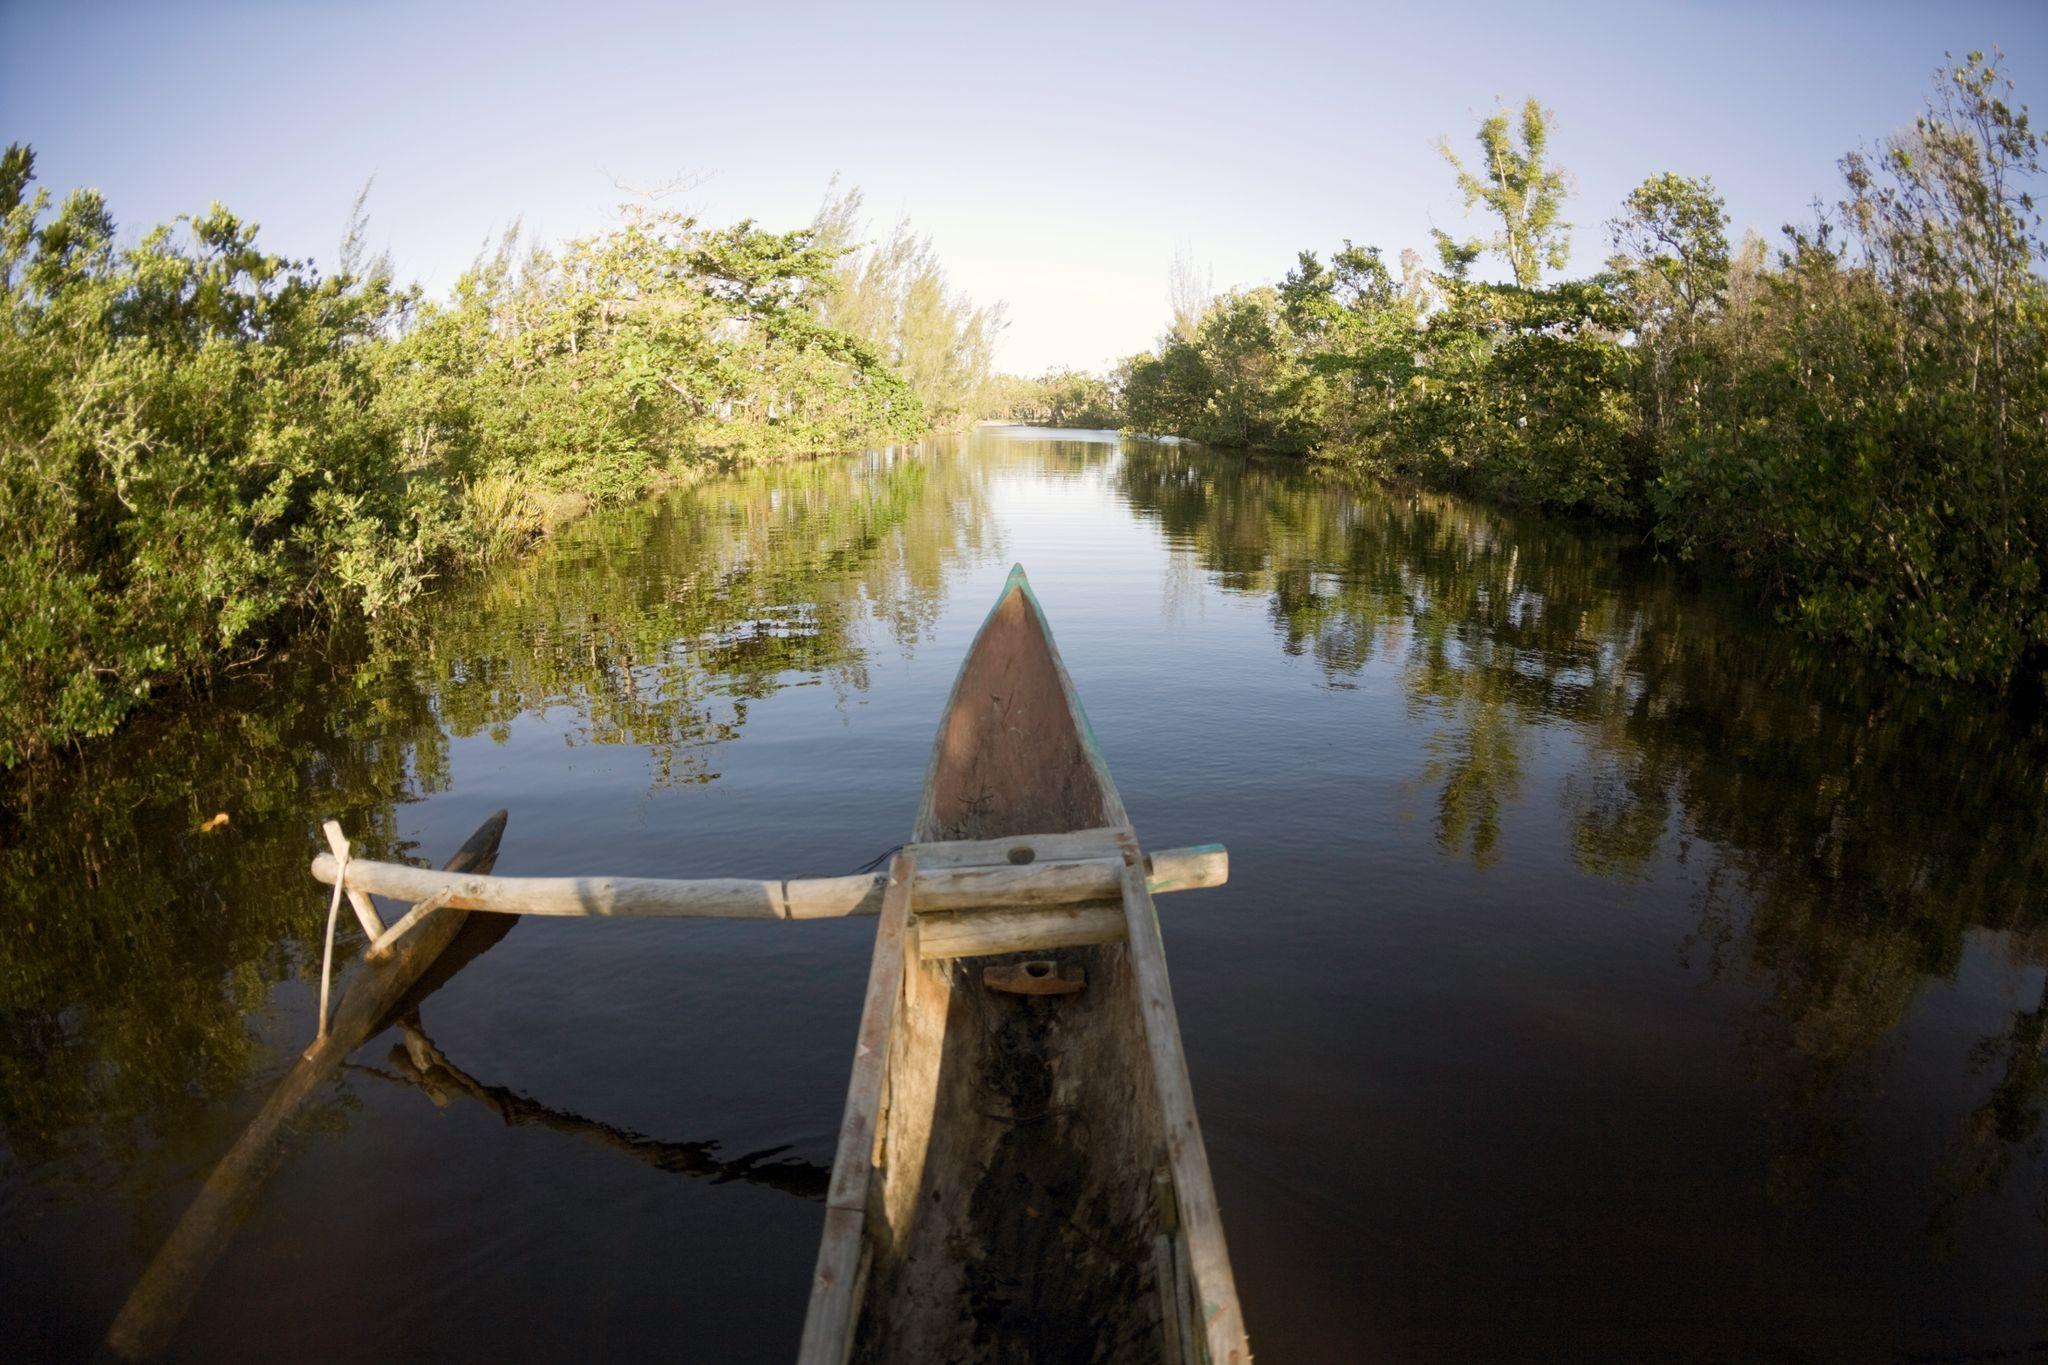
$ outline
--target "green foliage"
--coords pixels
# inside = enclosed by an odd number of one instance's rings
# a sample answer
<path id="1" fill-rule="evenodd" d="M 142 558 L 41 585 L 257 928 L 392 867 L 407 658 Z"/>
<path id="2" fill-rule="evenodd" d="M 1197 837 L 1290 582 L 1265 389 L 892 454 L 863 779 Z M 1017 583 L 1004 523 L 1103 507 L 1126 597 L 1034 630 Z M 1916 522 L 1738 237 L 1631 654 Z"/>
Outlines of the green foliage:
<path id="1" fill-rule="evenodd" d="M 1609 226 L 1617 254 L 1612 266 L 1635 313 L 1639 331 L 1694 330 L 1725 294 L 1730 268 L 1726 207 L 1710 179 L 1681 177 L 1667 172 L 1650 177 L 1626 197 L 1623 214 Z"/>
<path id="2" fill-rule="evenodd" d="M 1639 514 L 1646 467 L 1635 426 L 1631 381 L 1635 355 L 1619 341 L 1627 317 L 1601 282 L 1530 289 L 1477 282 L 1462 267 L 1430 276 L 1411 257 L 1398 281 L 1378 249 L 1346 243 L 1326 264 L 1306 251 L 1278 289 L 1226 293 L 1196 325 L 1192 341 L 1169 333 L 1156 353 L 1128 361 L 1124 409 L 1131 425 L 1228 446 L 1317 453 L 1359 462 L 1383 473 L 1547 507 L 1625 517 Z"/>
<path id="3" fill-rule="evenodd" d="M 436 304 L 393 285 L 387 263 L 364 261 L 360 205 L 335 275 L 260 250 L 255 229 L 218 206 L 121 247 L 100 196 L 81 190 L 56 207 L 33 183 L 33 153 L 16 145 L 0 156 L 0 768 L 113 728 L 156 688 L 262 653 L 279 632 L 308 619 L 379 615 L 417 596 L 443 568 L 512 554 L 551 524 L 588 504 L 632 496 L 721 456 L 759 458 L 909 439 L 927 427 L 925 406 L 871 343 L 822 320 L 840 280 L 842 249 L 812 228 L 776 234 L 746 222 L 718 229 L 645 205 L 627 207 L 613 229 L 549 251 L 508 236 Z"/>
<path id="4" fill-rule="evenodd" d="M 519 256 L 512 234 L 462 277 L 447 305 L 426 307 L 388 355 L 390 407 L 426 459 L 467 479 L 514 472 L 540 495 L 578 494 L 604 501 L 634 495 L 680 466 L 709 454 L 757 456 L 846 447 L 916 434 L 925 423 L 914 395 L 861 341 L 817 322 L 814 301 L 830 292 L 836 254 L 809 229 L 776 235 L 747 222 L 709 230 L 689 217 L 636 204 L 607 233 Z"/>
<path id="5" fill-rule="evenodd" d="M 1631 379 L 1637 356 L 1617 340 L 1623 317 L 1603 282 L 1569 283 L 1536 290 L 1444 279 L 1444 303 L 1424 324 L 1418 341 L 1424 362 L 1411 400 L 1394 414 L 1392 437 L 1369 464 L 1380 472 L 1529 505 L 1627 519 L 1638 516 L 1646 463 L 1638 435 Z"/>
<path id="6" fill-rule="evenodd" d="M 1421 298 L 1392 277 L 1377 247 L 1357 247 L 1347 241 L 1326 269 L 1314 252 L 1302 252 L 1280 289 L 1286 325 L 1300 348 L 1307 378 L 1299 403 L 1299 423 L 1325 433 L 1328 444 L 1360 451 L 1372 444 L 1416 379 L 1415 335 L 1421 313 Z"/>
<path id="7" fill-rule="evenodd" d="M 955 430 L 991 413 L 996 402 L 992 364 L 994 340 L 1004 325 L 1001 305 L 979 307 L 951 289 L 929 239 L 916 236 L 907 220 L 899 221 L 887 241 L 865 242 L 859 190 L 830 193 L 811 230 L 821 249 L 835 257 L 828 291 L 821 295 L 817 317 L 827 325 L 864 342 L 906 381 L 935 427 Z"/>
<path id="8" fill-rule="evenodd" d="M 1132 427 L 1229 445 L 1310 451 L 1395 477 L 1639 525 L 1680 554 L 1725 553 L 1814 635 L 1848 641 L 1924 672 L 1997 684 L 2048 659 L 2048 295 L 2038 268 L 2047 253 L 2032 192 L 2041 171 L 2041 141 L 1993 63 L 1977 53 L 1944 74 L 1926 115 L 1877 151 L 1844 160 L 1848 197 L 1811 229 L 1793 230 L 1775 265 L 1755 240 L 1731 253 L 1724 206 L 1711 181 L 1661 173 L 1642 182 L 1609 227 L 1615 254 L 1598 277 L 1539 286 L 1541 269 L 1563 264 L 1562 173 L 1546 164 L 1548 115 L 1531 100 L 1515 144 L 1504 112 L 1482 123 L 1480 172 L 1458 168 L 1460 190 L 1500 215 L 1501 232 L 1481 243 L 1436 234 L 1437 270 L 1408 254 L 1398 283 L 1376 250 L 1345 246 L 1328 267 L 1306 252 L 1279 289 L 1230 293 L 1126 366 L 1125 410 Z M 1481 282 L 1472 269 L 1485 248 L 1507 259 L 1515 284 Z"/>
<path id="9" fill-rule="evenodd" d="M 991 417 L 1042 426 L 1090 429 L 1118 428 L 1124 423 L 1120 386 L 1115 377 L 1106 378 L 1070 369 L 1054 369 L 1035 379 L 999 375 L 995 383 Z"/>
<path id="10" fill-rule="evenodd" d="M 1478 174 L 1469 171 L 1443 138 L 1438 150 L 1454 170 L 1467 209 L 1483 204 L 1500 218 L 1500 230 L 1491 237 L 1471 245 L 1497 252 L 1507 262 L 1517 285 L 1529 289 L 1538 284 L 1543 269 L 1563 269 L 1569 254 L 1569 225 L 1559 218 L 1568 182 L 1564 170 L 1545 163 L 1552 114 L 1531 96 L 1520 111 L 1519 149 L 1511 133 L 1508 112 L 1503 108 L 1482 121 L 1476 136 L 1482 152 Z"/>
<path id="11" fill-rule="evenodd" d="M 1926 116 L 1875 154 L 1845 160 L 1849 196 L 1838 208 L 1843 225 L 1793 233 L 1782 259 L 1716 330 L 1722 364 L 1704 393 L 1701 429 L 1670 444 L 1657 488 L 1661 526 L 1680 549 L 1722 548 L 1784 595 L 1789 613 L 1817 633 L 1845 639 L 1939 675 L 1998 683 L 2048 652 L 2048 293 L 2035 269 L 2045 251 L 2028 186 L 2040 175 L 2041 144 L 1990 63 L 1974 53 L 1945 79 Z"/>
<path id="12" fill-rule="evenodd" d="M 1713 182 L 1665 173 L 1650 177 L 1627 197 L 1622 214 L 1609 225 L 1616 253 L 1608 262 L 1616 293 L 1628 315 L 1640 360 L 1640 393 L 1653 440 L 1667 439 L 1675 423 L 1696 431 L 1702 418 L 1700 404 L 1703 385 L 1714 371 L 1714 358 L 1702 342 L 1726 301 L 1732 266 L 1726 234 L 1727 212 Z"/>
<path id="13" fill-rule="evenodd" d="M 1290 332 L 1281 293 L 1272 287 L 1228 292 L 1212 302 L 1197 324 L 1192 341 L 1169 334 L 1156 354 L 1130 360 L 1124 384 L 1126 409 L 1130 422 L 1139 429 L 1167 431 L 1224 446 L 1294 452 L 1306 450 L 1312 433 L 1302 406 L 1307 375 L 1298 350 L 1289 344 Z"/>
<path id="14" fill-rule="evenodd" d="M 96 194 L 75 192 L 52 214 L 44 192 L 27 193 L 34 164 L 26 149 L 10 148 L 0 175 L 0 310 L 0 765 L 11 765 L 51 744 L 108 731 L 160 681 L 258 646 L 268 624 L 299 611 L 387 607 L 415 593 L 431 542 L 432 503 L 407 481 L 376 411 L 375 345 L 404 302 L 384 281 L 330 276 L 257 249 L 254 229 L 218 207 L 118 249 L 112 220 Z"/>

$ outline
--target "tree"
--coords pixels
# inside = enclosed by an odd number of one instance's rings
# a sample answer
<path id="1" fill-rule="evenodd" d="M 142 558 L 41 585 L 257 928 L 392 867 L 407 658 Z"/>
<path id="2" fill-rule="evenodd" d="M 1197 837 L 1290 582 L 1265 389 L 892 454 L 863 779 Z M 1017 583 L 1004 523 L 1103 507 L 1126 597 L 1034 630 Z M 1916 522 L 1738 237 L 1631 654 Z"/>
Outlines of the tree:
<path id="1" fill-rule="evenodd" d="M 1851 197 L 1841 206 L 1879 278 L 1900 304 L 1913 347 L 1974 401 L 1977 434 L 1997 476 L 1999 553 L 2012 552 L 2016 515 L 2015 443 L 2032 435 L 2038 451 L 2044 385 L 2043 292 L 2033 264 L 2048 251 L 2030 186 L 2042 172 L 2042 141 L 2031 129 L 2028 108 L 2013 102 L 2013 85 L 1982 52 L 1970 52 L 1963 63 L 1938 73 L 1936 94 L 1911 130 L 1891 137 L 1874 157 L 1853 152 L 1842 162 Z M 2031 400 L 2032 421 L 2015 413 L 2015 400 Z"/>
<path id="2" fill-rule="evenodd" d="M 1213 272 L 1197 267 L 1190 250 L 1184 246 L 1176 250 L 1169 272 L 1169 300 L 1172 313 L 1174 335 L 1184 342 L 1192 342 L 1202 318 L 1208 313 L 1214 301 Z"/>
<path id="3" fill-rule="evenodd" d="M 834 186 L 810 229 L 821 248 L 837 258 L 828 289 L 818 294 L 817 315 L 821 321 L 874 347 L 909 383 L 934 426 L 962 426 L 991 410 L 999 402 L 993 383 L 993 348 L 1004 321 L 1002 304 L 981 307 L 951 288 L 929 238 L 916 235 L 907 219 L 898 221 L 887 240 L 865 241 L 859 190 L 838 191 Z"/>
<path id="4" fill-rule="evenodd" d="M 1647 178 L 1624 202 L 1624 212 L 1608 225 L 1616 254 L 1608 262 L 1619 296 L 1631 315 L 1640 351 L 1646 356 L 1647 397 L 1652 425 L 1661 432 L 1672 419 L 1680 397 L 1696 411 L 1705 369 L 1698 351 L 1703 325 L 1722 308 L 1728 291 L 1731 268 L 1725 207 L 1710 179 L 1682 177 L 1668 172 Z"/>
<path id="5" fill-rule="evenodd" d="M 1718 305 L 1726 291 L 1731 265 L 1726 231 L 1729 220 L 1722 199 L 1709 178 L 1687 178 L 1667 172 L 1648 178 L 1625 199 L 1623 213 L 1608 225 L 1616 254 L 1609 265 L 1623 280 L 1638 313 L 1639 331 L 1675 324 L 1689 337 L 1695 332 L 1703 312 Z"/>
<path id="6" fill-rule="evenodd" d="M 1454 169 L 1467 211 L 1482 203 L 1500 217 L 1500 231 L 1476 245 L 1498 252 L 1508 263 L 1516 284 L 1527 289 L 1538 284 L 1543 268 L 1561 269 L 1568 260 L 1569 226 L 1558 217 L 1568 184 L 1565 171 L 1545 162 L 1552 113 L 1531 96 L 1520 111 L 1520 150 L 1511 136 L 1508 112 L 1504 108 L 1482 121 L 1476 136 L 1482 151 L 1480 174 L 1473 174 L 1451 149 L 1447 138 L 1438 140 L 1439 151 Z"/>
<path id="7" fill-rule="evenodd" d="M 1293 341 L 1301 350 L 1308 377 L 1298 407 L 1301 420 L 1322 432 L 1322 441 L 1356 453 L 1389 437 L 1393 413 L 1415 372 L 1414 356 L 1423 301 L 1409 284 L 1395 279 L 1378 247 L 1358 247 L 1347 240 L 1326 269 L 1314 251 L 1303 251 L 1280 289 L 1284 317 Z"/>
<path id="8" fill-rule="evenodd" d="M 1071 428 L 1116 428 L 1123 423 L 1118 376 L 1105 377 L 1068 368 L 1055 368 L 1036 378 L 1002 376 L 1000 401 L 995 405 L 995 415 L 1036 425 Z"/>

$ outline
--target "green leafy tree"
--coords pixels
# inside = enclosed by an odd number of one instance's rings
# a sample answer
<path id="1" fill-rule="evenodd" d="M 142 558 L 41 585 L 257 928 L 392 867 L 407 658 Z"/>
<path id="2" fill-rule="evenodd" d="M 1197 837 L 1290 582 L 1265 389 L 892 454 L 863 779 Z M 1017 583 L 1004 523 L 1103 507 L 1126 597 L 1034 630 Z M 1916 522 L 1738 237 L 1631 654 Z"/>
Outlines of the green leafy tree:
<path id="1" fill-rule="evenodd" d="M 864 342 L 907 381 L 932 424 L 950 429 L 965 426 L 994 409 L 993 350 L 1004 323 L 1002 305 L 978 306 L 951 287 L 929 238 L 916 235 L 908 220 L 899 221 L 887 239 L 867 242 L 860 191 L 830 192 L 811 229 L 819 247 L 836 258 L 824 290 L 816 296 L 819 320 Z"/>
<path id="2" fill-rule="evenodd" d="M 1398 415 L 1418 372 L 1415 357 L 1424 302 L 1412 288 L 1392 276 L 1378 247 L 1357 247 L 1347 240 L 1326 268 L 1315 252 L 1303 251 L 1280 289 L 1285 320 L 1302 351 L 1308 375 L 1299 422 L 1319 428 L 1330 447 L 1357 455 L 1381 448 L 1398 430 Z"/>
<path id="3" fill-rule="evenodd" d="M 1511 131 L 1509 114 L 1504 108 L 1481 121 L 1477 134 L 1481 155 L 1477 171 L 1470 170 L 1451 148 L 1448 139 L 1439 139 L 1438 150 L 1453 168 L 1467 209 L 1483 204 L 1500 219 L 1500 230 L 1479 244 L 1501 255 L 1511 270 L 1515 283 L 1526 288 L 1536 286 L 1544 269 L 1562 269 L 1569 253 L 1569 226 L 1560 216 L 1567 185 L 1566 172 L 1546 162 L 1550 129 L 1555 116 L 1532 96 L 1523 103 L 1517 130 Z"/>
<path id="4" fill-rule="evenodd" d="M 1347 459 L 1385 476 L 1636 524 L 1682 554 L 1724 555 L 1798 626 L 1935 675 L 2002 685 L 2021 673 L 2048 679 L 2048 299 L 2040 267 L 2048 255 L 2037 200 L 2044 146 L 1995 59 L 1974 52 L 1940 73 L 1935 94 L 1912 128 L 1843 161 L 1847 196 L 1772 257 L 1754 236 L 1731 251 L 1725 209 L 1711 180 L 1659 173 L 1635 188 L 1608 227 L 1615 251 L 1601 275 L 1543 284 L 1565 258 L 1564 173 L 1548 162 L 1549 113 L 1530 100 L 1516 128 L 1503 110 L 1480 125 L 1481 160 L 1470 170 L 1446 147 L 1469 206 L 1487 205 L 1500 231 L 1476 242 L 1434 232 L 1437 269 L 1406 252 L 1398 286 L 1378 253 L 1349 246 L 1329 263 L 1304 253 L 1263 315 L 1240 290 L 1126 364 L 1125 415 L 1135 429 Z M 1488 249 L 1507 260 L 1513 283 L 1477 280 L 1473 267 Z"/>
<path id="5" fill-rule="evenodd" d="M 1609 225 L 1616 256 L 1609 267 L 1621 278 L 1636 309 L 1638 330 L 1676 328 L 1690 337 L 1721 302 L 1729 282 L 1730 260 L 1725 205 L 1710 179 L 1681 177 L 1667 172 L 1646 179 L 1624 200 L 1623 213 Z"/>
<path id="6" fill-rule="evenodd" d="M 417 593 L 433 543 L 433 492 L 408 483 L 376 407 L 372 355 L 403 303 L 385 281 L 320 276 L 310 265 L 261 252 L 253 228 L 218 206 L 118 248 L 113 219 L 96 193 L 74 192 L 52 213 L 47 194 L 32 190 L 33 155 L 15 146 L 0 159 L 0 647 L 0 767 L 79 737 L 105 734 L 166 679 L 261 650 L 274 622 L 316 611 L 381 611 Z"/>
<path id="7" fill-rule="evenodd" d="M 58 206 L 33 186 L 33 154 L 17 146 L 0 155 L 0 768 L 112 729 L 154 691 L 259 656 L 304 622 L 390 614 L 450 567 L 509 554 L 583 506 L 637 495 L 721 456 L 759 458 L 909 439 L 927 428 L 927 407 L 879 348 L 821 318 L 844 254 L 814 227 L 776 233 L 748 221 L 716 228 L 648 203 L 629 205 L 611 229 L 555 247 L 522 247 L 516 230 L 480 258 L 444 302 L 425 302 L 364 250 L 360 202 L 334 276 L 262 250 L 254 228 L 218 206 L 121 246 L 100 196 L 77 191 Z M 934 281 L 927 252 L 919 258 L 893 356 L 944 393 L 957 376 L 985 374 L 987 336 Z M 916 338 L 945 334 L 938 358 Z"/>
<path id="8" fill-rule="evenodd" d="M 2040 173 L 2041 143 L 1993 67 L 1976 54 L 1941 75 L 1935 97 L 1914 128 L 1844 163 L 1849 193 L 1836 218 L 1790 235 L 1779 265 L 1713 338 L 1723 358 L 1700 430 L 1665 452 L 1657 487 L 1663 534 L 1682 549 L 1717 547 L 1778 592 L 1788 615 L 1816 634 L 1849 641 L 1935 675 L 1999 683 L 2048 656 L 2048 426 L 2048 294 L 2034 268 L 2043 253 L 2030 187 Z"/>
<path id="9" fill-rule="evenodd" d="M 1627 197 L 1622 214 L 1609 224 L 1615 252 L 1608 267 L 1630 316 L 1638 346 L 1646 357 L 1647 401 L 1652 426 L 1659 432 L 1675 419 L 1681 406 L 1696 420 L 1700 391 L 1713 364 L 1701 347 L 1705 329 L 1724 304 L 1731 273 L 1725 206 L 1710 180 L 1681 177 L 1667 172 L 1648 178 Z"/>
<path id="10" fill-rule="evenodd" d="M 1069 369 L 1054 369 L 1035 379 L 1001 376 L 995 414 L 1013 421 L 1056 427 L 1100 429 L 1122 426 L 1123 416 L 1119 376 L 1106 377 Z"/>
<path id="11" fill-rule="evenodd" d="M 1316 432 L 1310 415 L 1302 407 L 1308 377 L 1280 290 L 1265 287 L 1227 292 L 1215 300 L 1195 325 L 1193 340 L 1183 340 L 1177 330 L 1163 339 L 1156 355 L 1132 360 L 1124 387 L 1125 414 L 1137 430 L 1187 436 L 1225 446 L 1295 452 L 1305 450 Z"/>
<path id="12" fill-rule="evenodd" d="M 2035 265 L 2048 251 L 2031 187 L 2041 174 L 2043 141 L 2033 132 L 2027 107 L 2016 102 L 2012 84 L 1982 52 L 1970 52 L 1962 63 L 1940 73 L 1934 98 L 1910 131 L 1890 138 L 1874 156 L 1854 152 L 1843 161 L 1850 197 L 1842 206 L 1880 280 L 1899 303 L 1908 344 L 1923 363 L 1938 366 L 1967 396 L 1973 436 L 1997 479 L 1997 547 L 2009 554 L 2022 522 L 2020 452 L 2038 453 L 2044 395 L 2043 290 Z"/>

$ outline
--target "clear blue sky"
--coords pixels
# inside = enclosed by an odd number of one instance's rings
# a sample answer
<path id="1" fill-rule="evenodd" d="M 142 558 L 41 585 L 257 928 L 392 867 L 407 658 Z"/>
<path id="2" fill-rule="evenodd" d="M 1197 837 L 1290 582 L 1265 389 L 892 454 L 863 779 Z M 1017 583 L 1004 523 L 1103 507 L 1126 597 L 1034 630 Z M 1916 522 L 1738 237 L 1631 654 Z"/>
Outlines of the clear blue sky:
<path id="1" fill-rule="evenodd" d="M 1461 231 L 1465 215 L 1432 140 L 1447 133 L 1460 148 L 1494 99 L 1537 94 L 1558 113 L 1554 153 L 1574 174 L 1575 269 L 1605 256 L 1604 222 L 1633 183 L 1660 169 L 1715 176 L 1737 223 L 1772 233 L 1819 194 L 1835 197 L 1840 154 L 1911 121 L 1944 51 L 2001 45 L 2022 94 L 2048 115 L 2048 3 L 1432 4 L 1393 9 L 1331 4 L 1159 5 L 610 4 L 65 3 L 0 0 L 0 138 L 31 141 L 49 187 L 98 186 L 128 230 L 219 201 L 262 224 L 271 249 L 331 260 L 353 193 L 374 174 L 372 241 L 391 248 L 401 273 L 443 289 L 488 237 L 515 218 L 551 238 L 600 226 L 621 182 L 705 176 L 682 202 L 720 220 L 749 215 L 778 228 L 807 222 L 833 173 L 864 189 L 878 219 L 906 213 L 933 237 L 958 286 L 1010 308 L 1000 361 L 1028 373 L 1058 362 L 1093 366 L 1149 343 L 1164 322 L 1168 263 L 1179 246 L 1210 266 L 1218 287 L 1277 279 L 1299 248 L 1340 241 L 1425 247 L 1431 224 Z"/>

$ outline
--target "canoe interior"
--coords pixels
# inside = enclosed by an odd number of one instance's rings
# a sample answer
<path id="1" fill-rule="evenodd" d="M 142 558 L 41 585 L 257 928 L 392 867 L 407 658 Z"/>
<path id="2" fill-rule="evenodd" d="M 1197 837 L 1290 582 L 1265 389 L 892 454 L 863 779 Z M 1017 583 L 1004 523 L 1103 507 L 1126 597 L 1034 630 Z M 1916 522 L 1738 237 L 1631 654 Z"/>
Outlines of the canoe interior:
<path id="1" fill-rule="evenodd" d="M 1163 1123 L 1126 946 L 1115 944 L 925 962 L 915 953 L 913 918 L 878 1124 L 880 1161 L 867 1199 L 865 1295 L 856 1308 L 852 1359 L 980 1361 L 1161 1359 L 1166 1347 L 1153 1241 L 1163 1222 L 1153 1175 L 1166 1164 Z M 1124 827 L 1128 820 L 1021 573 L 993 610 L 965 664 L 942 722 L 915 835 L 918 843 Z M 987 965 L 1047 957 L 1086 974 L 1080 994 L 1035 997 L 995 992 L 982 983 Z"/>

